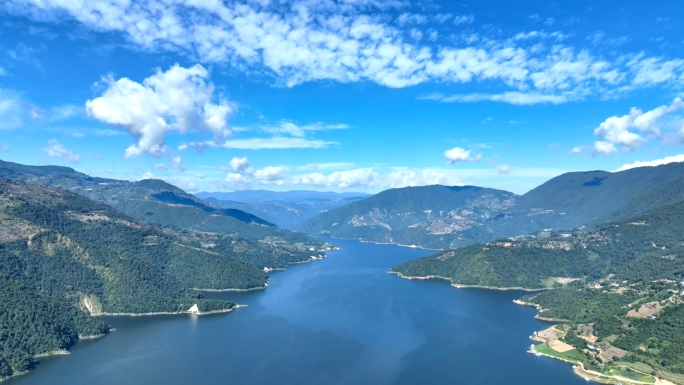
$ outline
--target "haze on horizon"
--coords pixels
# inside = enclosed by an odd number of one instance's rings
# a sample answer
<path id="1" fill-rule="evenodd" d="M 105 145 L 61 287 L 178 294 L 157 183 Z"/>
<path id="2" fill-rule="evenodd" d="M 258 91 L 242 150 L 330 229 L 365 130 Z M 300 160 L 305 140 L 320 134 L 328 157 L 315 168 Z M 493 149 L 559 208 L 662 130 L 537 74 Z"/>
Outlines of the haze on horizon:
<path id="1" fill-rule="evenodd" d="M 255 189 L 377 192 L 388 188 L 436 184 L 485 186 L 522 193 L 563 172 L 601 169 L 610 171 L 682 161 L 684 65 L 676 15 L 683 11 L 684 3 L 589 1 L 557 3 L 483 1 L 475 2 L 379 0 L 212 1 L 146 0 L 131 2 L 48 0 L 7 0 L 0 6 L 3 22 L 0 28 L 0 159 L 32 165 L 53 164 L 69 166 L 94 176 L 132 180 L 157 177 L 191 192 Z"/>

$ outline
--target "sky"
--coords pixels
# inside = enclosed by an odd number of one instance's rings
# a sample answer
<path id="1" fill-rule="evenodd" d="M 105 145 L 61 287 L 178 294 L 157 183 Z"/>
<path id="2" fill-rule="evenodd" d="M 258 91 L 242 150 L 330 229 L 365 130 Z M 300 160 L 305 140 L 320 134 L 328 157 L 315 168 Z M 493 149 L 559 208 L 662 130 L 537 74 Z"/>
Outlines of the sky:
<path id="1" fill-rule="evenodd" d="M 390 188 L 435 184 L 484 186 L 523 193 L 564 172 L 594 170 L 614 171 L 684 160 L 684 34 L 679 21 L 684 17 L 684 1 L 519 1 L 289 0 L 3 0 L 0 6 L 0 159 L 31 165 L 61 164 L 98 177 L 132 180 L 160 178 L 191 192 L 252 189 L 378 192 Z"/>

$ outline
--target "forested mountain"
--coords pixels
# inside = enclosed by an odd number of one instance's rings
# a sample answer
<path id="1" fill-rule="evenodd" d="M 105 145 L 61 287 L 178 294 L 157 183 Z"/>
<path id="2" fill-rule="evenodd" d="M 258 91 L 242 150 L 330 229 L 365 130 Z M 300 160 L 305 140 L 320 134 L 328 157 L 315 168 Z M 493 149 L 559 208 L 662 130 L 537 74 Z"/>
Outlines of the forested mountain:
<path id="1" fill-rule="evenodd" d="M 517 195 L 504 191 L 471 186 L 455 187 L 435 185 L 434 186 L 410 187 L 386 190 L 371 197 L 321 214 L 299 225 L 296 229 L 309 234 L 361 240 L 374 242 L 413 245 L 436 249 L 457 246 L 491 239 L 492 231 L 482 225 L 514 205 Z"/>
<path id="2" fill-rule="evenodd" d="M 637 168 L 615 173 L 599 171 L 567 173 L 552 179 L 522 196 L 502 191 L 469 186 L 461 187 L 431 186 L 387 190 L 369 198 L 321 214 L 306 221 L 295 228 L 308 234 L 357 239 L 374 242 L 413 245 L 437 249 L 447 249 L 495 239 L 533 233 L 544 229 L 567 230 L 623 218 L 684 197 L 684 163 L 672 163 L 662 166 Z"/>
<path id="3" fill-rule="evenodd" d="M 67 190 L 113 207 L 130 216 L 158 224 L 195 230 L 235 235 L 254 240 L 260 240 L 266 238 L 277 238 L 290 243 L 307 242 L 311 239 L 307 236 L 275 227 L 271 223 L 245 211 L 234 209 L 225 210 L 207 203 L 164 181 L 151 179 L 134 182 L 92 177 L 69 168 L 56 166 L 28 166 L 4 161 L 0 161 L 0 177 L 40 184 Z"/>
<path id="4" fill-rule="evenodd" d="M 392 271 L 406 277 L 431 277 L 447 279 L 455 286 L 476 286 L 500 288 L 559 289 L 526 296 L 522 300 L 541 309 L 540 316 L 566 324 L 561 330 L 567 331 L 562 339 L 583 353 L 560 357 L 576 362 L 582 361 L 586 368 L 601 370 L 615 367 L 615 357 L 641 365 L 647 372 L 682 384 L 684 377 L 673 374 L 684 374 L 684 321 L 684 298 L 680 284 L 684 279 L 684 199 L 624 219 L 603 224 L 589 230 L 564 233 L 545 232 L 520 240 L 508 239 L 442 252 L 395 266 Z M 588 344 L 594 344 L 592 349 L 587 348 Z"/>
<path id="5" fill-rule="evenodd" d="M 190 289 L 246 289 L 264 287 L 268 277 L 264 268 L 283 268 L 289 263 L 306 261 L 325 252 L 330 245 L 304 237 L 307 242 L 290 243 L 276 237 L 262 239 L 258 242 L 241 236 L 173 229 L 149 224 L 132 218 L 108 206 L 70 192 L 14 180 L 0 178 L 0 281 L 3 299 L 0 309 L 0 377 L 23 371 L 31 366 L 34 355 L 69 347 L 79 335 L 101 334 L 107 328 L 87 314 L 112 313 L 184 312 L 196 303 L 202 312 L 231 309 L 234 305 L 229 302 L 203 299 L 202 294 Z M 260 224 L 254 228 L 271 228 Z"/>
<path id="6" fill-rule="evenodd" d="M 319 214 L 363 199 L 370 195 L 359 193 L 341 193 L 306 191 L 298 191 L 278 192 L 258 190 L 254 191 L 249 190 L 227 193 L 200 193 L 195 195 L 214 205 L 227 209 L 238 209 L 255 215 L 284 228 L 293 229 L 302 222 Z"/>

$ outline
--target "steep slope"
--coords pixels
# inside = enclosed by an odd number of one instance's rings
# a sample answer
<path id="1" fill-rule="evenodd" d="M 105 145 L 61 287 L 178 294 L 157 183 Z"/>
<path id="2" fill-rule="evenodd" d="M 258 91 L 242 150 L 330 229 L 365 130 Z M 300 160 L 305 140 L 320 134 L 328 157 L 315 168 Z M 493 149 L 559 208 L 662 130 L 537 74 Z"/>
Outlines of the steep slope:
<path id="1" fill-rule="evenodd" d="M 505 191 L 471 186 L 455 187 L 436 186 L 411 187 L 387 190 L 371 197 L 321 214 L 299 225 L 295 229 L 314 235 L 323 235 L 342 238 L 360 239 L 365 241 L 385 243 L 394 243 L 434 248 L 454 247 L 492 238 L 491 230 L 482 225 L 515 204 L 516 195 Z"/>
<path id="2" fill-rule="evenodd" d="M 642 167 L 614 173 L 597 171 L 566 173 L 547 182 L 523 195 L 516 201 L 515 210 L 525 211 L 535 209 L 541 213 L 537 219 L 544 224 L 548 224 L 543 228 L 571 229 L 585 225 L 591 225 L 645 211 L 653 207 L 684 198 L 684 163 L 671 163 L 655 167 Z"/>
<path id="3" fill-rule="evenodd" d="M 277 228 L 267 221 L 240 210 L 223 210 L 219 207 L 213 207 L 194 196 L 161 180 L 145 180 L 134 182 L 92 177 L 66 167 L 50 166 L 27 166 L 0 160 L 0 177 L 24 181 L 67 190 L 113 207 L 130 216 L 163 225 L 195 230 L 235 235 L 249 240 L 276 239 L 291 243 L 307 242 L 311 239 L 304 235 Z"/>

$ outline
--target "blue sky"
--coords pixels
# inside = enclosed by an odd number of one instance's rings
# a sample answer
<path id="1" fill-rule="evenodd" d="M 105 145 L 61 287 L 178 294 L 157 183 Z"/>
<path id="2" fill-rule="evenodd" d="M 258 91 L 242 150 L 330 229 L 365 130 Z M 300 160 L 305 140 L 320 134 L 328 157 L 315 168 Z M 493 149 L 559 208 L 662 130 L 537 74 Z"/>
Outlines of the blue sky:
<path id="1" fill-rule="evenodd" d="M 294 1 L 260 0 L 227 1 L 211 0 L 6 0 L 0 8 L 0 159 L 29 164 L 60 164 L 97 176 L 125 179 L 162 178 L 191 192 L 260 188 L 278 190 L 304 189 L 376 192 L 387 188 L 431 184 L 474 184 L 522 193 L 565 171 L 610 170 L 682 160 L 683 126 L 684 36 L 676 24 L 684 15 L 684 3 L 633 1 L 496 1 L 306 0 Z"/>

